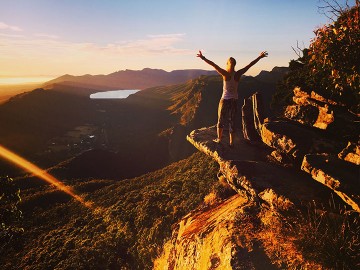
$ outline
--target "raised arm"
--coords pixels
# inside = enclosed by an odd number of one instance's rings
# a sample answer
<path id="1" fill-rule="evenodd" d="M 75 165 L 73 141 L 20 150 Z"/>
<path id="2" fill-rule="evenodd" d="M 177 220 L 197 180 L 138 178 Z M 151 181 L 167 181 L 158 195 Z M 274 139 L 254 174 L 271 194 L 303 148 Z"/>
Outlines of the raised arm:
<path id="1" fill-rule="evenodd" d="M 240 76 L 247 72 L 248 70 L 249 69 L 254 65 L 261 59 L 268 56 L 268 53 L 266 51 L 262 51 L 264 52 L 261 52 L 259 56 L 249 64 L 243 68 L 237 71 L 236 74 L 238 76 Z"/>
<path id="2" fill-rule="evenodd" d="M 224 76 L 228 75 L 227 71 L 219 67 L 218 65 L 211 61 L 207 59 L 203 55 L 201 51 L 199 51 L 199 54 L 198 52 L 197 57 L 201 58 L 204 61 L 208 64 L 212 66 L 220 75 Z"/>

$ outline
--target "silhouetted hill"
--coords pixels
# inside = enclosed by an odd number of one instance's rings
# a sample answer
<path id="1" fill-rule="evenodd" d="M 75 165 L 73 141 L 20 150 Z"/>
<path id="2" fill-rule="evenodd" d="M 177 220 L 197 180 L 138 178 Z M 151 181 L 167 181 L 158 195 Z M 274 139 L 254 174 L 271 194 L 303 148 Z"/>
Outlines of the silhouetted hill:
<path id="1" fill-rule="evenodd" d="M 255 78 L 261 81 L 269 82 L 272 83 L 276 83 L 280 80 L 289 72 L 289 68 L 287 67 L 275 67 L 270 71 L 261 71 Z"/>
<path id="2" fill-rule="evenodd" d="M 5 103 L 0 106 L 1 138 L 1 143 L 13 149 L 23 152 L 31 152 L 37 149 L 42 149 L 45 141 L 66 131 L 76 125 L 92 119 L 96 119 L 95 114 L 97 113 L 96 106 L 88 100 L 77 96 L 55 91 L 46 91 L 41 88 L 12 97 Z"/>
<path id="3" fill-rule="evenodd" d="M 146 68 L 142 70 L 128 70 L 119 71 L 106 75 L 93 75 L 73 76 L 67 74 L 53 80 L 46 82 L 43 87 L 46 88 L 53 88 L 54 84 L 69 87 L 74 87 L 89 88 L 88 94 L 94 93 L 93 89 L 102 90 L 110 90 L 133 89 L 143 89 L 163 85 L 178 84 L 197 77 L 201 75 L 213 75 L 217 72 L 196 69 L 184 70 L 177 70 L 169 72 L 159 69 L 154 69 Z"/>
<path id="4" fill-rule="evenodd" d="M 90 84 L 82 83 L 77 83 L 69 82 L 65 81 L 67 82 L 62 82 L 56 83 L 49 85 L 47 85 L 44 89 L 75 95 L 82 96 L 87 98 L 88 97 L 93 93 L 99 92 L 102 91 L 107 91 L 114 90 L 110 87 L 104 86 L 95 86 Z M 100 88 L 101 90 L 98 89 Z"/>
<path id="5" fill-rule="evenodd" d="M 24 83 L 26 84 L 12 85 L 1 85 L 0 83 L 0 104 L 6 101 L 12 97 L 13 96 L 29 91 L 31 91 L 36 88 L 41 84 L 37 83 Z"/>

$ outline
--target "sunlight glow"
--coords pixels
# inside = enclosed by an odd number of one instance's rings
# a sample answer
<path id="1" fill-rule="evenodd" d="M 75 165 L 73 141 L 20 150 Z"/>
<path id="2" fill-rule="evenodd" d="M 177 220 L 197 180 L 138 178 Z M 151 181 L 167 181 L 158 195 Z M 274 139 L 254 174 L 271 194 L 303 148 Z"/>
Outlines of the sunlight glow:
<path id="1" fill-rule="evenodd" d="M 78 201 L 87 207 L 91 207 L 91 203 L 86 201 L 78 195 L 75 194 L 73 190 L 69 187 L 65 185 L 60 181 L 45 171 L 23 158 L 14 153 L 0 145 L 0 156 L 9 161 L 24 169 L 29 172 L 38 177 L 55 186 L 55 187 L 71 196 Z"/>
<path id="2" fill-rule="evenodd" d="M 54 79 L 54 77 L 45 77 L 41 76 L 39 77 L 0 77 L 0 85 L 13 85 L 26 84 L 39 83 L 43 83 L 50 80 Z"/>

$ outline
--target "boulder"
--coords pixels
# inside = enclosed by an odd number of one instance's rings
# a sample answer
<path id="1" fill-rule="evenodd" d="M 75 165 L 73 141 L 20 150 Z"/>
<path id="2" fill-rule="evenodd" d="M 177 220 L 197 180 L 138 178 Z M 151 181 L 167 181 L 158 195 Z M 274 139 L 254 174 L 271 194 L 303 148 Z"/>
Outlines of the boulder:
<path id="1" fill-rule="evenodd" d="M 342 160 L 333 155 L 325 154 L 309 154 L 304 157 L 301 168 L 304 171 L 310 174 L 314 180 L 318 181 L 332 190 L 345 202 L 352 207 L 355 211 L 360 212 L 360 166 Z"/>
<path id="2" fill-rule="evenodd" d="M 293 90 L 294 95 L 293 98 L 294 103 L 300 105 L 307 105 L 308 103 L 309 97 L 310 99 L 310 94 L 304 91 L 302 91 L 300 87 L 295 87 Z"/>
<path id="3" fill-rule="evenodd" d="M 329 104 L 333 105 L 342 106 L 340 107 L 345 107 L 346 105 L 342 103 L 340 103 L 328 98 L 326 98 L 317 93 L 313 91 L 312 91 L 310 95 L 310 97 L 314 100 L 315 100 Z"/>
<path id="4" fill-rule="evenodd" d="M 311 100 L 333 105 L 341 106 L 341 107 L 345 106 L 344 104 L 336 102 L 330 99 L 328 99 L 318 94 L 313 91 L 310 94 L 302 90 L 301 89 L 300 87 L 296 87 L 293 89 L 294 97 L 293 95 L 293 100 L 296 104 L 301 105 L 306 105 L 310 103 L 312 101 Z"/>
<path id="5" fill-rule="evenodd" d="M 257 142 L 261 141 L 260 134 L 261 126 L 264 121 L 264 108 L 261 95 L 260 93 L 256 93 L 251 96 L 243 101 L 242 112 L 242 130 L 244 139 L 253 142 Z"/>
<path id="6" fill-rule="evenodd" d="M 283 153 L 280 152 L 276 150 L 272 151 L 269 157 L 269 160 L 271 160 L 279 164 L 280 164 L 285 167 L 292 167 L 293 165 L 292 161 Z"/>
<path id="7" fill-rule="evenodd" d="M 251 97 L 253 107 L 253 111 L 254 125 L 257 132 L 260 136 L 261 128 L 262 123 L 263 125 L 264 119 L 264 107 L 262 98 L 261 94 L 257 92 L 258 93 L 253 94 Z"/>
<path id="8" fill-rule="evenodd" d="M 310 153 L 320 153 L 324 152 L 337 153 L 345 146 L 340 142 L 339 142 L 333 137 L 323 133 L 319 133 L 317 130 L 286 120 L 276 120 L 272 121 L 266 122 L 261 126 L 261 138 L 264 143 L 280 152 L 285 154 L 293 160 L 301 162 L 305 154 Z"/>
<path id="9" fill-rule="evenodd" d="M 285 111 L 284 112 L 284 116 L 288 119 L 299 122 L 299 123 L 304 124 L 311 126 L 313 126 L 316 122 L 318 117 L 319 111 L 317 108 L 310 105 L 289 105 L 291 106 L 287 106 Z"/>
<path id="10" fill-rule="evenodd" d="M 247 99 L 244 99 L 242 109 L 242 128 L 243 136 L 246 140 L 251 141 L 261 141 L 261 139 L 255 127 L 254 118 L 253 105 L 251 97 Z"/>
<path id="11" fill-rule="evenodd" d="M 339 104 L 331 100 L 325 98 L 314 92 L 308 94 L 297 87 L 293 90 L 294 94 L 293 100 L 295 104 L 287 107 L 283 115 L 288 119 L 299 122 L 301 124 L 329 131 L 331 133 L 343 137 L 345 136 L 350 138 L 354 138 L 354 136 L 358 135 L 358 130 L 360 130 L 360 117 L 346 110 L 343 104 Z"/>
<path id="12" fill-rule="evenodd" d="M 360 145 L 352 142 L 348 142 L 348 144 L 338 155 L 339 158 L 346 161 L 350 162 L 357 165 L 360 165 Z"/>

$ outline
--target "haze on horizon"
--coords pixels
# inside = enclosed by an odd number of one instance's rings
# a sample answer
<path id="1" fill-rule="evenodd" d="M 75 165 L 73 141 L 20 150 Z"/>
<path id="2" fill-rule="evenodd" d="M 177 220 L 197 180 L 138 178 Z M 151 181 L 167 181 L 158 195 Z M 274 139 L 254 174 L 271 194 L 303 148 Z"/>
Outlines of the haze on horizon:
<path id="1" fill-rule="evenodd" d="M 262 50 L 269 51 L 269 57 L 250 70 L 246 75 L 256 75 L 262 70 L 270 70 L 275 66 L 288 66 L 289 60 L 298 58 L 292 48 L 299 44 L 302 48 L 307 47 L 314 36 L 313 32 L 317 27 L 330 22 L 328 18 L 319 12 L 318 7 L 325 4 L 317 0 L 292 1 L 237 0 L 211 1 L 199 0 L 167 1 L 163 0 L 151 1 L 143 0 L 131 1 L 69 0 L 57 1 L 35 0 L 30 1 L 24 0 L 0 0 L 0 81 L 15 77 L 56 77 L 65 74 L 79 75 L 88 74 L 107 74 L 120 70 L 129 69 L 140 70 L 147 67 L 167 70 L 186 69 L 210 69 L 207 65 L 195 57 L 200 48 L 204 55 L 220 65 L 224 65 L 229 55 L 238 60 L 238 69 L 255 59 Z M 344 4 L 345 0 L 337 2 Z"/>

